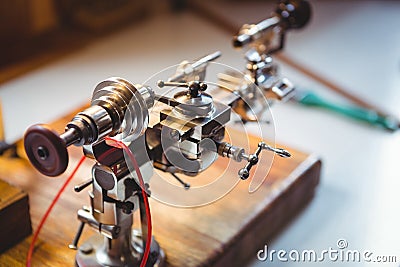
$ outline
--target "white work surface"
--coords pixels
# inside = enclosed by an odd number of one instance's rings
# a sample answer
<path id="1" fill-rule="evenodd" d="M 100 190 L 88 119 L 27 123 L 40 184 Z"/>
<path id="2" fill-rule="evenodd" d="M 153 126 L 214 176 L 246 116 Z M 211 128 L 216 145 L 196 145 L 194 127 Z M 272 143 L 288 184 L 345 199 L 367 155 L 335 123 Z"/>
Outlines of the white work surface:
<path id="1" fill-rule="evenodd" d="M 397 263 L 386 263 L 385 266 L 400 266 L 399 222 L 400 184 L 399 166 L 400 154 L 400 133 L 392 133 L 321 110 L 305 107 L 292 103 L 278 104 L 273 107 L 277 142 L 322 156 L 323 164 L 321 182 L 311 204 L 268 245 L 269 249 L 292 251 L 314 250 L 319 252 L 330 247 L 337 249 L 336 242 L 344 238 L 348 243 L 348 249 L 373 252 L 373 256 L 382 255 L 397 255 Z M 241 53 L 231 48 L 231 36 L 216 26 L 190 13 L 180 15 L 160 14 L 117 33 L 59 60 L 0 86 L 0 97 L 3 104 L 6 133 L 11 141 L 21 137 L 25 128 L 34 123 L 51 121 L 89 101 L 94 86 L 98 81 L 111 76 L 122 76 L 136 83 L 140 83 L 156 72 L 186 59 L 194 59 L 216 50 L 222 51 L 223 56 L 217 61 L 239 69 L 245 68 Z M 349 2 L 345 5 L 336 1 L 315 2 L 315 15 L 311 24 L 303 31 L 291 34 L 287 40 L 286 53 L 299 62 L 400 117 L 400 35 L 398 31 L 400 24 L 400 3 L 392 1 L 359 2 Z M 327 97 L 336 100 L 341 100 L 321 85 L 286 66 L 282 66 L 281 71 L 300 87 L 310 88 Z M 248 22 L 255 22 L 270 13 L 260 8 L 261 2 L 257 2 L 253 5 L 248 4 L 249 9 L 240 9 L 234 17 L 240 19 L 248 15 Z M 274 266 L 303 264 L 294 262 L 259 262 L 254 254 L 254 261 L 251 266 Z M 354 266 L 353 262 L 333 262 L 327 259 L 321 265 Z M 357 266 L 375 266 L 371 263 L 361 262 Z M 259 13 L 252 17 L 250 11 Z"/>

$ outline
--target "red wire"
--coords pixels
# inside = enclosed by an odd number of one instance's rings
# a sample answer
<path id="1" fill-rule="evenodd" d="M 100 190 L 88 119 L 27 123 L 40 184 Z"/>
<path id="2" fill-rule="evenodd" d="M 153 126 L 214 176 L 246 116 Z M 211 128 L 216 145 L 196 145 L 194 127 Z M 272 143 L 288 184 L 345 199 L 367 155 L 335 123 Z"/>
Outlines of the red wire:
<path id="1" fill-rule="evenodd" d="M 82 164 L 86 158 L 85 156 L 82 156 L 77 165 L 73 171 L 62 186 L 53 200 L 41 220 L 38 227 L 35 232 L 30 245 L 26 261 L 26 266 L 29 267 L 31 266 L 31 261 L 35 243 L 41 230 L 49 215 L 55 205 L 63 192 L 69 183 L 73 178 L 79 168 Z"/>
<path id="2" fill-rule="evenodd" d="M 150 248 L 152 236 L 152 226 L 150 208 L 146 191 L 145 192 L 145 187 L 143 178 L 139 167 L 134 155 L 133 154 L 129 148 L 121 141 L 116 140 L 109 137 L 104 138 L 109 141 L 111 141 L 110 145 L 115 147 L 124 149 L 133 164 L 134 168 L 139 180 L 140 186 L 142 190 L 142 195 L 144 200 L 146 217 L 147 219 L 147 223 L 148 227 L 147 232 L 147 240 L 140 267 L 144 267 L 146 265 L 148 257 L 150 253 Z"/>

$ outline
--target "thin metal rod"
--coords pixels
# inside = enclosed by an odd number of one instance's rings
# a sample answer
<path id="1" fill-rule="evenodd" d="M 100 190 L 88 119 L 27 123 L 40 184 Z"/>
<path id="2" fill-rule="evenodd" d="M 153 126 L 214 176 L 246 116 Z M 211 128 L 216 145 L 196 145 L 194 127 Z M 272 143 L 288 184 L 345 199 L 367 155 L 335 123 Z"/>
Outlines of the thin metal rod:
<path id="1" fill-rule="evenodd" d="M 82 233 L 84 228 L 85 223 L 83 222 L 82 221 L 75 236 L 73 240 L 72 244 L 71 244 L 68 246 L 70 249 L 77 250 L 77 246 Z"/>
<path id="2" fill-rule="evenodd" d="M 185 182 L 175 174 L 174 173 L 170 173 L 178 182 L 182 184 L 185 190 L 188 190 L 190 188 L 190 184 L 189 184 Z"/>
<path id="3" fill-rule="evenodd" d="M 92 180 L 94 179 L 91 178 L 89 179 L 86 181 L 85 181 L 78 185 L 74 186 L 74 191 L 76 192 L 80 192 L 84 189 L 91 184 L 92 184 Z"/>

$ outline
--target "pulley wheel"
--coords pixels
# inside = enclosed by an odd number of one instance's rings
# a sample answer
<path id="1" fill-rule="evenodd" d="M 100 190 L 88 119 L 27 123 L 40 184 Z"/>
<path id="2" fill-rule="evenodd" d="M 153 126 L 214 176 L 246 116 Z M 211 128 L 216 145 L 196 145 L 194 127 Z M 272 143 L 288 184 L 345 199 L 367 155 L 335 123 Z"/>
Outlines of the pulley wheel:
<path id="1" fill-rule="evenodd" d="M 38 171 L 47 176 L 57 176 L 63 173 L 66 169 L 68 165 L 68 154 L 65 142 L 61 139 L 57 133 L 45 125 L 33 125 L 27 129 L 24 138 L 24 145 L 26 153 L 30 161 Z"/>

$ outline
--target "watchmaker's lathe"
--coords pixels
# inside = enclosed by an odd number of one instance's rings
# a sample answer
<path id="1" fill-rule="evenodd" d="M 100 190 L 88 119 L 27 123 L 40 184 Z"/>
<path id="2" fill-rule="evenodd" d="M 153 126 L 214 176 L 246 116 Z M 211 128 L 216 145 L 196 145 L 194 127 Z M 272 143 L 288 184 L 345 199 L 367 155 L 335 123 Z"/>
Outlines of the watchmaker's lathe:
<path id="1" fill-rule="evenodd" d="M 261 142 L 254 154 L 245 153 L 244 149 L 223 141 L 226 123 L 230 121 L 230 107 L 213 99 L 211 95 L 204 93 L 208 85 L 197 80 L 186 83 L 159 81 L 158 87 L 170 86 L 183 87 L 172 98 L 155 94 L 149 86 L 135 85 L 121 78 L 110 78 L 96 85 L 93 95 L 91 107 L 77 114 L 66 127 L 66 131 L 60 136 L 45 125 L 34 125 L 27 130 L 24 143 L 27 154 L 33 165 L 42 173 L 49 176 L 56 176 L 64 172 L 68 164 L 67 146 L 74 144 L 83 147 L 84 155 L 97 161 L 92 170 L 92 179 L 76 187 L 76 191 L 80 191 L 91 184 L 90 201 L 92 207 L 79 210 L 78 217 L 82 224 L 71 248 L 77 248 L 80 234 L 85 223 L 104 236 L 104 240 L 93 238 L 79 248 L 76 258 L 77 266 L 138 266 L 142 258 L 145 243 L 150 241 L 145 239 L 146 225 L 142 198 L 139 192 L 144 189 L 150 195 L 149 181 L 153 173 L 153 167 L 170 174 L 183 184 L 183 190 L 191 187 L 176 175 L 181 174 L 192 176 L 204 171 L 216 160 L 215 155 L 231 158 L 236 161 L 244 161 L 248 163 L 237 172 L 241 179 L 248 179 L 251 169 L 258 161 L 261 150 L 272 151 L 285 158 L 291 155 L 286 151 Z M 107 144 L 107 137 L 116 138 L 126 143 L 136 158 L 145 183 L 142 189 L 136 173 L 132 171 L 132 167 L 129 161 L 125 159 L 123 151 Z M 147 262 L 149 266 L 162 265 L 164 254 L 154 239 L 151 242 L 151 251 Z M 132 231 L 133 215 L 134 210 L 140 210 L 142 231 Z M 157 118 L 149 118 L 155 111 L 149 112 L 156 103 L 164 106 L 159 112 L 155 112 Z"/>
<path id="2" fill-rule="evenodd" d="M 225 140 L 225 125 L 232 120 L 230 112 L 235 111 L 243 121 L 256 121 L 267 108 L 272 93 L 279 99 L 286 99 L 293 93 L 293 87 L 289 81 L 278 76 L 270 54 L 278 50 L 271 47 L 271 36 L 278 34 L 280 41 L 279 50 L 283 47 L 284 30 L 301 27 L 308 21 L 309 11 L 308 2 L 302 1 L 282 1 L 274 16 L 258 24 L 244 27 L 235 39 L 235 46 L 251 46 L 246 55 L 248 65 L 245 77 L 231 73 L 220 73 L 217 85 L 205 81 L 206 69 L 209 63 L 220 56 L 219 52 L 208 55 L 192 63 L 185 61 L 179 65 L 174 75 L 160 80 L 152 86 L 158 86 L 161 90 L 169 88 L 175 91 L 173 95 L 155 93 L 151 86 L 130 83 L 125 79 L 113 77 L 99 83 L 94 90 L 90 107 L 79 113 L 66 125 L 65 132 L 60 135 L 45 125 L 33 125 L 26 131 L 24 143 L 27 154 L 32 164 L 42 173 L 48 176 L 57 176 L 63 173 L 68 165 L 67 147 L 71 145 L 82 146 L 85 157 L 95 160 L 90 179 L 74 188 L 78 192 L 91 185 L 89 206 L 77 211 L 81 225 L 70 248 L 77 249 L 76 262 L 77 266 L 139 266 L 143 260 L 146 244 L 151 243 L 146 266 L 163 266 L 165 255 L 155 239 L 148 240 L 145 198 L 141 193 L 152 196 L 150 183 L 155 169 L 169 175 L 182 185 L 181 190 L 190 190 L 191 186 L 180 175 L 194 177 L 205 171 L 220 157 L 226 157 L 238 162 L 244 161 L 245 165 L 238 170 L 238 176 L 243 180 L 250 177 L 251 170 L 259 161 L 261 150 L 272 151 L 282 157 L 290 157 L 289 152 L 260 141 L 255 152 L 251 153 Z M 99 233 L 79 247 L 78 240 L 86 223 Z M 115 139 L 127 145 L 137 162 L 138 168 L 131 161 L 124 150 L 111 144 Z M 140 230 L 132 230 L 134 211 L 140 212 Z M 214 92 L 220 90 L 228 91 L 223 97 L 214 98 Z"/>

